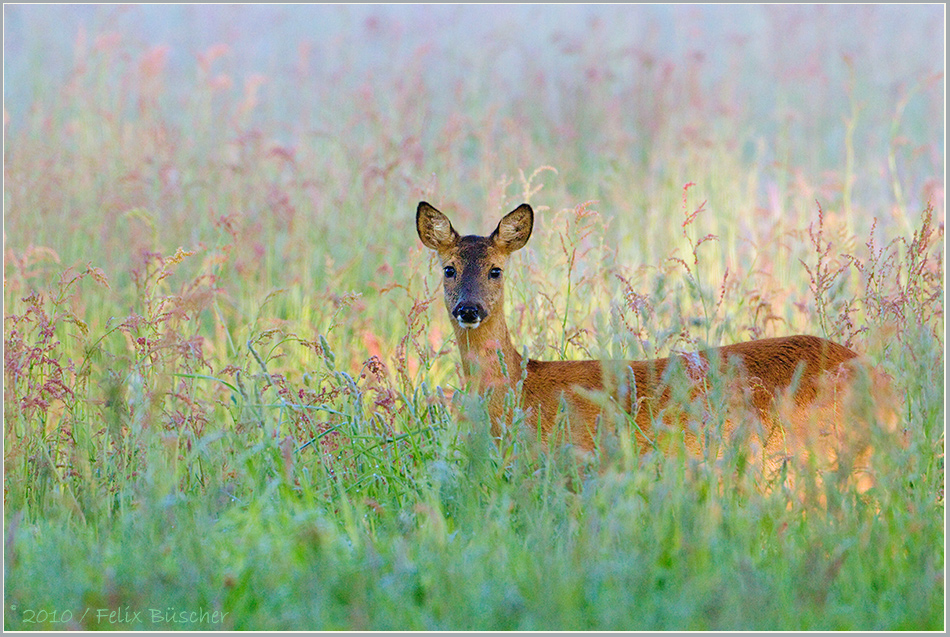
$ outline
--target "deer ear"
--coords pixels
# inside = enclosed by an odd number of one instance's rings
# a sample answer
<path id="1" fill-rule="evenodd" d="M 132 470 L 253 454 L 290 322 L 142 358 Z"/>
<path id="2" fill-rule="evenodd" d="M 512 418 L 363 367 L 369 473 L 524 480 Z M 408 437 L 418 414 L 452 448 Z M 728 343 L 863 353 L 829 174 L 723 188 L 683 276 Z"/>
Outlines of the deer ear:
<path id="1" fill-rule="evenodd" d="M 515 251 L 523 247 L 530 237 L 533 227 L 533 209 L 525 203 L 506 215 L 499 223 L 497 228 L 490 237 L 494 243 L 508 253 Z"/>
<path id="2" fill-rule="evenodd" d="M 443 214 L 426 202 L 420 202 L 417 209 L 416 222 L 418 235 L 425 246 L 436 251 L 442 251 L 454 247 L 460 237 L 452 226 L 448 218 Z"/>

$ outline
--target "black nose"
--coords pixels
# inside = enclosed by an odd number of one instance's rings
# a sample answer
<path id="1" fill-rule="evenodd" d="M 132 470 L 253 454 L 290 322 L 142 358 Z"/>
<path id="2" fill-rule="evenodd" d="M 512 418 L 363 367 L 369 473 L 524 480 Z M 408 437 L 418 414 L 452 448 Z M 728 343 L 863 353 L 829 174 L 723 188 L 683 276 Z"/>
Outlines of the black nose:
<path id="1" fill-rule="evenodd" d="M 458 320 L 463 323 L 478 323 L 488 315 L 480 304 L 472 305 L 466 305 L 458 304 L 453 310 L 452 315 Z"/>

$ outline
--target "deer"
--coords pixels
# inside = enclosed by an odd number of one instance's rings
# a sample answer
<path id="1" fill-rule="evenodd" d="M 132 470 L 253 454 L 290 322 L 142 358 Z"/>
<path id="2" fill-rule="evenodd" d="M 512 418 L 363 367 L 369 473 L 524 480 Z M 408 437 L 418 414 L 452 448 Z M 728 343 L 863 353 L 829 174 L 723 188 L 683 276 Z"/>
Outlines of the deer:
<path id="1" fill-rule="evenodd" d="M 818 453 L 833 463 L 847 460 L 858 473 L 869 452 L 868 418 L 888 419 L 892 427 L 896 412 L 889 410 L 890 380 L 861 359 L 854 350 L 818 336 L 800 335 L 758 339 L 696 352 L 643 361 L 534 360 L 522 355 L 512 342 L 504 312 L 504 283 L 509 256 L 526 245 L 534 228 L 534 210 L 525 202 L 504 216 L 490 236 L 460 235 L 445 214 L 424 201 L 417 204 L 416 227 L 421 244 L 435 252 L 441 265 L 445 307 L 452 322 L 465 382 L 485 396 L 494 438 L 512 421 L 511 409 L 505 406 L 505 395 L 513 391 L 527 423 L 544 443 L 558 440 L 590 453 L 611 421 L 611 409 L 627 415 L 639 448 L 669 453 L 674 442 L 680 439 L 690 453 L 702 455 L 705 443 L 704 426 L 720 421 L 725 441 L 743 435 L 767 470 L 779 471 L 792 457 Z M 878 399 L 875 413 L 859 415 L 853 405 L 869 395 Z M 713 401 L 714 374 L 727 380 Z M 867 489 L 873 482 L 859 477 L 860 488 Z M 686 388 L 678 393 L 677 377 Z M 716 420 L 723 409 L 726 418 Z"/>

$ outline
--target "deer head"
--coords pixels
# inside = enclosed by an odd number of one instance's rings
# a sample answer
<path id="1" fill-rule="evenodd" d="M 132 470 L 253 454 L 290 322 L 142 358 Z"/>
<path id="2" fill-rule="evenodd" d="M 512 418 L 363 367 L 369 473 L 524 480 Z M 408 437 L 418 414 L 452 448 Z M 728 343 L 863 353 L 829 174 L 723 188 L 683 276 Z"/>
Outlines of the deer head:
<path id="1" fill-rule="evenodd" d="M 533 212 L 529 204 L 522 204 L 503 218 L 489 237 L 471 235 L 462 237 L 456 232 L 448 218 L 426 202 L 419 202 L 416 218 L 417 231 L 423 245 L 437 252 L 443 271 L 445 307 L 461 329 L 474 329 L 498 315 L 503 317 L 503 302 L 504 298 L 503 277 L 509 255 L 526 244 L 533 229 Z"/>

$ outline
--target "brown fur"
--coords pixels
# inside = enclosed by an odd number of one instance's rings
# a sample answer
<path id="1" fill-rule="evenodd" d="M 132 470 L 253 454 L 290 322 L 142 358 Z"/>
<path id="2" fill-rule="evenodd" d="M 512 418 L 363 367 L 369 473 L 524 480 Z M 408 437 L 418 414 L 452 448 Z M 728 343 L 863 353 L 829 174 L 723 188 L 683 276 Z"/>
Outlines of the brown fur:
<path id="1" fill-rule="evenodd" d="M 489 411 L 496 436 L 504 422 L 504 395 L 522 381 L 521 403 L 532 426 L 536 426 L 545 442 L 555 436 L 566 414 L 568 442 L 590 451 L 611 410 L 632 415 L 639 445 L 664 449 L 679 437 L 693 453 L 702 453 L 705 428 L 721 423 L 726 441 L 742 436 L 770 470 L 779 468 L 791 455 L 805 456 L 813 449 L 833 463 L 847 450 L 849 463 L 859 456 L 866 461 L 869 439 L 867 424 L 847 421 L 851 399 L 861 378 L 870 381 L 861 388 L 878 396 L 882 405 L 888 405 L 889 391 L 885 377 L 862 364 L 854 351 L 825 339 L 803 335 L 756 340 L 687 355 L 646 361 L 524 361 L 512 343 L 503 313 L 504 297 L 503 273 L 509 254 L 525 245 L 533 227 L 533 212 L 526 203 L 505 216 L 490 237 L 459 236 L 445 216 L 423 201 L 417 210 L 417 230 L 423 243 L 437 252 L 444 270 L 445 305 L 453 321 L 465 378 L 489 396 Z M 472 328 L 463 326 L 463 316 L 479 319 Z M 727 383 L 723 391 L 712 391 L 717 378 Z"/>

